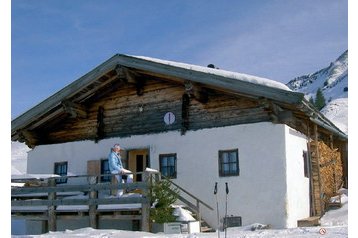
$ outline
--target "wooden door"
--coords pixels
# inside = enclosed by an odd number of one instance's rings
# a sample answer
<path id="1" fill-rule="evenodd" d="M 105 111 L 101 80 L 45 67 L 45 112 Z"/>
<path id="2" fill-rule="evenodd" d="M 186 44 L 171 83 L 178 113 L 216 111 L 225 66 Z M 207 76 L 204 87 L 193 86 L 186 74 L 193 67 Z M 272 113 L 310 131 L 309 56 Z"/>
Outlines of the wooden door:
<path id="1" fill-rule="evenodd" d="M 135 173 L 133 180 L 136 182 L 142 181 L 142 174 L 141 174 L 145 169 L 146 167 L 150 167 L 149 162 L 149 154 L 147 149 L 139 149 L 137 150 L 133 150 L 129 151 L 128 162 L 128 169 Z"/>

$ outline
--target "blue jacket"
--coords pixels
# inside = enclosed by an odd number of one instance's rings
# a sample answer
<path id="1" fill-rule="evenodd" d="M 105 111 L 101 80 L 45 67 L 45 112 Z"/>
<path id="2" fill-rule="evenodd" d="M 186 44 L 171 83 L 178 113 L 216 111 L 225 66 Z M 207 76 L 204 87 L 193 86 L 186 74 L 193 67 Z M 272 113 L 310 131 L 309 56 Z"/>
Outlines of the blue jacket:
<path id="1" fill-rule="evenodd" d="M 120 155 L 119 155 L 111 149 L 111 150 L 108 156 L 109 170 L 110 170 L 112 174 L 112 172 L 117 171 L 117 174 L 123 167 Z"/>

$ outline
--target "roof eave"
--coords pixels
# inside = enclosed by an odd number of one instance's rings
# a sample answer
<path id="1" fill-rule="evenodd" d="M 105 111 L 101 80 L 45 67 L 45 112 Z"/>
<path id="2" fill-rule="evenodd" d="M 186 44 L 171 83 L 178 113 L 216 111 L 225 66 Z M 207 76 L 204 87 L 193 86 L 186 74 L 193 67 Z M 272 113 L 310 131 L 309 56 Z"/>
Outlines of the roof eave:
<path id="1" fill-rule="evenodd" d="M 153 72 L 162 75 L 166 75 L 171 77 L 184 79 L 223 89 L 227 91 L 244 93 L 248 95 L 252 95 L 261 98 L 267 98 L 286 103 L 298 105 L 304 98 L 304 94 L 267 86 L 239 80 L 218 75 L 206 73 L 174 66 L 151 61 L 131 56 L 123 55 L 118 54 L 117 63 L 123 66 L 139 70 Z"/>
<path id="2" fill-rule="evenodd" d="M 34 121 L 42 116 L 47 112 L 52 109 L 58 106 L 65 99 L 70 97 L 83 88 L 90 84 L 103 74 L 115 68 L 116 64 L 116 59 L 117 55 L 115 55 L 94 69 L 67 86 L 62 89 L 51 96 L 30 109 L 22 114 L 11 121 L 11 130 L 13 135 L 18 130 L 23 128 L 30 124 Z"/>

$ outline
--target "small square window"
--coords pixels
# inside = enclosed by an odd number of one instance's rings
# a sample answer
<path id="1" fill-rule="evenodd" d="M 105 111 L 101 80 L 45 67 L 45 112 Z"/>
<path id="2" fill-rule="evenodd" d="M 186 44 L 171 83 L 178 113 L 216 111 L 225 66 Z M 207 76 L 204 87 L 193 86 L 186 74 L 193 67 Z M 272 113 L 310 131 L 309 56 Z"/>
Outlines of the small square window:
<path id="1" fill-rule="evenodd" d="M 54 165 L 54 174 L 56 174 L 62 176 L 66 176 L 67 174 L 68 166 L 68 162 L 56 162 Z M 56 179 L 56 183 L 59 184 L 63 183 L 67 183 L 67 178 L 59 178 L 61 179 Z"/>
<path id="2" fill-rule="evenodd" d="M 161 172 L 163 176 L 170 178 L 176 178 L 177 173 L 176 162 L 176 154 L 160 154 L 162 155 L 159 155 L 160 173 Z"/>
<path id="3" fill-rule="evenodd" d="M 219 153 L 219 176 L 223 177 L 228 176 L 238 176 L 239 174 L 239 166 L 238 153 L 238 149 L 233 149 L 235 150 L 220 150 Z"/>

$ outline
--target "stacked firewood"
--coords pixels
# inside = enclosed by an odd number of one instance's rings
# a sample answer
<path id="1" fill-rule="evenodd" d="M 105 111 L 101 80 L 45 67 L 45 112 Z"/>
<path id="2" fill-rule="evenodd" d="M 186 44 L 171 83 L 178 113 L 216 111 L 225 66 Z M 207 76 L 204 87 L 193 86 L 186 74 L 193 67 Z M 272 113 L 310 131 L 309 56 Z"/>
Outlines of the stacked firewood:
<path id="1" fill-rule="evenodd" d="M 341 157 L 339 152 L 337 148 L 332 149 L 323 142 L 319 142 L 318 147 L 320 156 L 319 158 L 320 172 L 320 176 L 322 187 L 322 192 L 327 195 L 331 195 L 336 194 L 338 190 L 341 186 L 343 181 L 343 173 Z"/>

